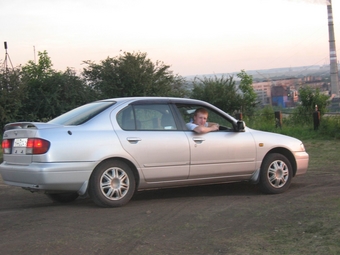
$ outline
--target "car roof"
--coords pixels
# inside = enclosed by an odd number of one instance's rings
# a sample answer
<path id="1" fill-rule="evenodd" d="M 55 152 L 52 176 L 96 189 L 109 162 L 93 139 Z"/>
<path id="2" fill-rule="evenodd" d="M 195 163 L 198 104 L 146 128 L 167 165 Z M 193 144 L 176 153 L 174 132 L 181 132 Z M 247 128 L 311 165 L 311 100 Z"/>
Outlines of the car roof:
<path id="1" fill-rule="evenodd" d="M 231 119 L 235 121 L 237 120 L 231 116 L 227 113 L 223 111 L 215 106 L 207 102 L 195 99 L 186 98 L 170 97 L 121 97 L 119 98 L 113 98 L 101 100 L 98 101 L 116 102 L 120 104 L 122 104 L 126 103 L 135 105 L 140 104 L 152 104 L 163 103 L 184 104 L 195 104 L 200 105 L 204 107 L 207 107 L 212 108 L 221 113 L 227 115 Z"/>
<path id="2" fill-rule="evenodd" d="M 132 103 L 165 103 L 188 103 L 195 104 L 193 103 L 202 104 L 207 104 L 207 103 L 200 100 L 186 98 L 168 97 L 123 97 L 119 98 L 113 98 L 101 100 L 98 101 L 113 101 L 121 103 L 128 102 L 130 101 Z"/>

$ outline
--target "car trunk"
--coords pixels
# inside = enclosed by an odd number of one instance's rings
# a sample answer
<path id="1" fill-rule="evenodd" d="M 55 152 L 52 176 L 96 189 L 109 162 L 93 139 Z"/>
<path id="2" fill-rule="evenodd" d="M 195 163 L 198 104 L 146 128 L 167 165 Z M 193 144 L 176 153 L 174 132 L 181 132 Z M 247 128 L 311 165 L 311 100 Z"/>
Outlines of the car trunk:
<path id="1" fill-rule="evenodd" d="M 11 129 L 13 130 L 9 130 L 5 131 L 3 139 L 7 139 L 11 141 L 12 148 L 11 149 L 10 154 L 4 153 L 3 156 L 3 160 L 11 164 L 28 164 L 32 162 L 32 156 L 34 155 L 26 155 L 26 148 L 27 139 L 30 138 L 34 138 L 36 134 L 37 130 L 35 129 Z"/>
<path id="2" fill-rule="evenodd" d="M 45 123 L 23 122 L 18 122 L 16 123 L 10 123 L 5 126 L 5 131 L 3 135 L 3 140 L 8 140 L 11 146 L 8 152 L 3 152 L 3 159 L 6 163 L 11 164 L 22 165 L 31 164 L 33 157 L 32 153 L 29 153 L 26 147 L 28 138 L 36 138 L 39 129 L 50 128 L 57 125 L 53 125 Z"/>

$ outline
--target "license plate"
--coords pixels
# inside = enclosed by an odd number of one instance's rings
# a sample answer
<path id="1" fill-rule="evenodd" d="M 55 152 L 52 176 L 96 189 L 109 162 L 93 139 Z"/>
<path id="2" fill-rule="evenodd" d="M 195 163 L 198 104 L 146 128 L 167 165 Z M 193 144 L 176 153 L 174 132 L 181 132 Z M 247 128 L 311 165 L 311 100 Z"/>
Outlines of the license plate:
<path id="1" fill-rule="evenodd" d="M 26 138 L 18 138 L 14 140 L 13 147 L 13 152 L 11 153 L 16 154 L 24 154 L 25 156 L 26 152 L 27 141 L 28 139 Z"/>
<path id="2" fill-rule="evenodd" d="M 29 139 L 26 138 L 22 138 L 18 139 L 15 139 L 14 141 L 13 148 L 19 148 L 17 147 L 22 148 L 26 148 L 27 144 L 27 140 Z"/>

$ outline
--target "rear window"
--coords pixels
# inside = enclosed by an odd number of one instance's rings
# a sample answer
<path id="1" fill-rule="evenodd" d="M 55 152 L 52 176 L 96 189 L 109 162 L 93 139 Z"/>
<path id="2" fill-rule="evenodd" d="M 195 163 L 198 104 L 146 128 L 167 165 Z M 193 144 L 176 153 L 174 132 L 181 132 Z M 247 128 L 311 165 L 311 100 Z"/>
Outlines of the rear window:
<path id="1" fill-rule="evenodd" d="M 78 125 L 82 124 L 86 122 L 103 111 L 116 103 L 117 102 L 98 101 L 96 102 L 90 103 L 79 107 L 74 109 L 59 116 L 55 118 L 48 122 L 49 123 L 53 124 L 68 125 Z"/>

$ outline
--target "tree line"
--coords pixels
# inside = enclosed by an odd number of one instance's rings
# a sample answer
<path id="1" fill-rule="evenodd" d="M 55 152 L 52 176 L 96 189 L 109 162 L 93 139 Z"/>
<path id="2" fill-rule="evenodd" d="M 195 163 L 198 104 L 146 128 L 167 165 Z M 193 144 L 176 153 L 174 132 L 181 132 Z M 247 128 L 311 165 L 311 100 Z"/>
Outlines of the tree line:
<path id="1" fill-rule="evenodd" d="M 193 98 L 207 101 L 227 112 L 241 111 L 247 113 L 252 113 L 256 104 L 256 94 L 252 88 L 252 77 L 247 75 L 243 69 L 238 75 L 237 80 L 232 76 L 227 76 L 208 78 L 196 78 L 192 81 L 188 81 L 183 77 L 174 73 L 170 70 L 170 66 L 161 61 L 152 62 L 144 52 L 125 52 L 115 57 L 108 57 L 98 63 L 91 61 L 84 61 L 85 66 L 79 75 L 74 69 L 68 68 L 64 71 L 53 70 L 53 63 L 45 50 L 44 52 L 38 52 L 38 62 L 29 61 L 24 65 L 9 69 L 3 65 L 0 76 L 0 123 L 2 127 L 7 123 L 19 121 L 47 121 L 63 113 L 83 104 L 97 100 L 109 98 L 135 96 L 164 96 Z"/>

